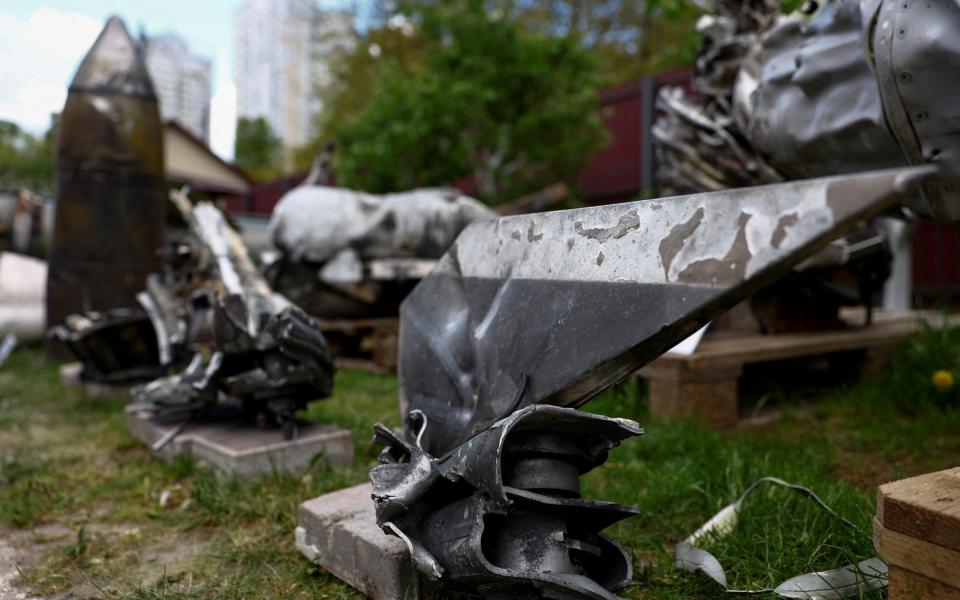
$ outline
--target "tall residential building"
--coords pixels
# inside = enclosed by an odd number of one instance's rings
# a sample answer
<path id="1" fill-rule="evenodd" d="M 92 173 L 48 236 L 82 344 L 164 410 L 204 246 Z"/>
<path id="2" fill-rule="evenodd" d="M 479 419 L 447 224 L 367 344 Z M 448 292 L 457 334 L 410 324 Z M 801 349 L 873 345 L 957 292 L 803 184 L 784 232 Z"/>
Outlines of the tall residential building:
<path id="1" fill-rule="evenodd" d="M 248 0 L 235 12 L 235 79 L 237 90 L 237 113 L 240 118 L 265 117 L 275 134 L 281 138 L 289 156 L 291 150 L 308 142 L 315 118 L 322 107 L 317 95 L 317 89 L 329 79 L 329 68 L 324 59 L 337 46 L 352 43 L 352 18 L 344 13 L 320 10 L 314 0 Z"/>
<path id="2" fill-rule="evenodd" d="M 145 54 L 145 61 L 159 99 L 161 117 L 165 120 L 175 120 L 191 133 L 205 142 L 209 141 L 211 91 L 211 63 L 208 59 L 192 54 L 182 39 L 174 35 L 147 37 L 143 42 Z"/>

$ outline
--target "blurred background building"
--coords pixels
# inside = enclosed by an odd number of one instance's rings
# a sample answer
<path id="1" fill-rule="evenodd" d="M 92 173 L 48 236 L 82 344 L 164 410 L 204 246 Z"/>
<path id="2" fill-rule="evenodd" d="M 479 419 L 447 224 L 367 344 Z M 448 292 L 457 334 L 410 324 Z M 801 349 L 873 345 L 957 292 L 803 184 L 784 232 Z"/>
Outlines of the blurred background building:
<path id="1" fill-rule="evenodd" d="M 209 143 L 211 87 L 211 60 L 191 53 L 187 45 L 178 35 L 167 35 L 147 37 L 142 40 L 145 52 L 145 60 L 159 100 L 161 116 L 164 120 L 174 120 L 205 143 Z"/>
<path id="2" fill-rule="evenodd" d="M 341 12 L 321 10 L 314 0 L 247 0 L 236 12 L 234 18 L 234 42 L 235 80 L 237 91 L 237 117 L 242 118 L 265 118 L 273 131 L 282 141 L 288 159 L 292 150 L 309 142 L 314 117 L 322 107 L 315 91 L 329 76 L 330 67 L 323 58 L 335 45 L 351 43 L 352 16 Z"/>

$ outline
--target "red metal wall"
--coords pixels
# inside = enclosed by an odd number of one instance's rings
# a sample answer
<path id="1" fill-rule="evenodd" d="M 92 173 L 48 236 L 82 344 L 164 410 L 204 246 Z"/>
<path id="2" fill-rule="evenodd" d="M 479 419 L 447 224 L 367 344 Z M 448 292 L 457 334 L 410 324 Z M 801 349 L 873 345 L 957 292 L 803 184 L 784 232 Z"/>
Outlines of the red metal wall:
<path id="1" fill-rule="evenodd" d="M 652 160 L 652 143 L 645 125 L 655 120 L 655 96 L 660 87 L 667 85 L 689 85 L 692 73 L 689 67 L 662 72 L 647 83 L 641 80 L 602 91 L 600 98 L 609 144 L 590 159 L 587 167 L 579 178 L 580 191 L 586 201 L 593 204 L 602 204 L 634 199 L 652 189 L 653 182 L 644 180 L 652 177 L 652 162 L 644 174 L 644 160 Z"/>
<path id="2" fill-rule="evenodd" d="M 916 226 L 912 240 L 914 295 L 916 305 L 925 307 L 956 306 L 960 301 L 960 231 L 932 221 L 919 221 Z"/>

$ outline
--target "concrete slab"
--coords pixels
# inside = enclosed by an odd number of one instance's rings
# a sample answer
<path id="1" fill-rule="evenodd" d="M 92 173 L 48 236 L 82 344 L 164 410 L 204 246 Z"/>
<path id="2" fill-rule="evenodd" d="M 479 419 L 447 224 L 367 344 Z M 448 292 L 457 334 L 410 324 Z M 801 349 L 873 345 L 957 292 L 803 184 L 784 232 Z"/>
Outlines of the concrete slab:
<path id="1" fill-rule="evenodd" d="M 295 531 L 297 547 L 303 555 L 346 583 L 374 600 L 418 600 L 428 597 L 432 591 L 428 581 L 414 569 L 406 545 L 398 538 L 386 534 L 376 525 L 374 508 L 371 499 L 372 486 L 368 483 L 322 495 L 301 504 L 298 513 L 298 525 Z"/>
<path id="2" fill-rule="evenodd" d="M 181 432 L 155 454 L 165 460 L 170 461 L 180 456 L 192 457 L 200 464 L 225 474 L 245 478 L 274 473 L 293 473 L 303 471 L 314 464 L 329 466 L 346 466 L 352 464 L 354 448 L 351 432 L 331 425 L 315 423 L 300 423 L 298 430 L 298 438 L 289 441 L 284 440 L 279 429 L 265 429 L 236 420 L 205 421 L 197 419 L 188 423 Z M 185 418 L 181 415 L 173 415 L 162 418 L 127 407 L 125 411 L 128 431 L 135 438 L 150 447 L 171 431 Z"/>
<path id="3" fill-rule="evenodd" d="M 92 382 L 85 382 L 79 377 L 83 367 L 80 362 L 64 363 L 59 368 L 60 381 L 63 387 L 73 389 L 84 389 L 90 398 L 99 399 L 107 399 L 128 396 L 129 392 L 131 386 L 112 384 L 107 384 Z"/>

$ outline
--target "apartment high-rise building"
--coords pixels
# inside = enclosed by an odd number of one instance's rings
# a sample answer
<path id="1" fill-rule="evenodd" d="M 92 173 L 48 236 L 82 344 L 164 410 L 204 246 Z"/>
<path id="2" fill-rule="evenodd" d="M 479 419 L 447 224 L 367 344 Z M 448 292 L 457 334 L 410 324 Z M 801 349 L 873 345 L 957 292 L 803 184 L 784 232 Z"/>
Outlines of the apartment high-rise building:
<path id="1" fill-rule="evenodd" d="M 165 120 L 175 120 L 191 133 L 205 142 L 209 142 L 211 91 L 211 61 L 191 53 L 183 40 L 174 35 L 161 35 L 147 38 L 143 40 L 146 64 L 159 99 L 161 117 Z"/>
<path id="2" fill-rule="evenodd" d="M 265 117 L 273 131 L 282 141 L 289 157 L 289 151 L 309 141 L 315 117 L 322 108 L 316 90 L 329 78 L 329 67 L 324 59 L 336 46 L 352 43 L 352 18 L 347 14 L 319 9 L 315 0 L 248 0 L 235 12 L 235 81 L 237 89 L 237 115 L 241 118 Z"/>

